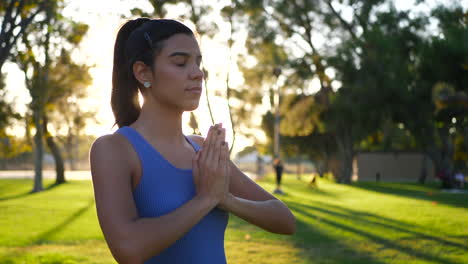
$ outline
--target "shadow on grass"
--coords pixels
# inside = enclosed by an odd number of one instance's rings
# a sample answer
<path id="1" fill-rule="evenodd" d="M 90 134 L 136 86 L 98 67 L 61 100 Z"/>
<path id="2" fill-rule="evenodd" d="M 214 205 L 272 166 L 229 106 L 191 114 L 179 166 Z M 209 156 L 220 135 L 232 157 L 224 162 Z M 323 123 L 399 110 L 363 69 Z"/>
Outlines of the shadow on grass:
<path id="1" fill-rule="evenodd" d="M 52 228 L 43 232 L 34 238 L 32 240 L 29 244 L 30 245 L 38 245 L 46 243 L 48 243 L 53 235 L 59 232 L 69 225 L 75 221 L 94 205 L 94 199 L 90 199 L 86 206 L 85 206 L 81 208 L 65 219 L 60 223 Z"/>
<path id="2" fill-rule="evenodd" d="M 296 233 L 292 236 L 285 236 L 268 233 L 253 225 L 248 223 L 237 217 L 230 216 L 229 223 L 229 228 L 231 228 L 248 233 L 253 233 L 258 232 L 265 235 L 267 240 L 290 242 L 298 251 L 298 258 L 302 260 L 301 263 L 312 263 L 317 264 L 321 263 L 334 264 L 338 264 L 345 263 L 350 264 L 365 263 L 381 264 L 385 263 L 374 258 L 370 254 L 352 248 L 339 240 L 334 238 L 328 234 L 316 228 L 309 223 L 304 222 L 299 219 L 296 220 Z M 274 252 L 271 252 L 271 258 L 274 258 Z M 266 239 L 264 238 L 258 238 L 261 240 Z"/>
<path id="3" fill-rule="evenodd" d="M 308 223 L 298 220 L 296 221 L 297 229 L 296 233 L 292 238 L 295 247 L 301 250 L 299 256 L 308 263 L 325 263 L 329 264 L 348 263 L 350 264 L 355 263 L 370 263 L 377 264 L 384 263 L 366 252 L 360 251 L 349 246 L 337 239 L 333 238 L 325 232 L 313 227 Z M 314 239 L 311 241 L 311 236 Z"/>
<path id="4" fill-rule="evenodd" d="M 361 182 L 357 182 L 349 186 L 352 187 L 363 189 L 380 193 L 383 193 L 398 196 L 402 196 L 417 199 L 429 201 L 435 201 L 444 204 L 464 208 L 468 208 L 468 194 L 462 193 L 453 194 L 440 192 L 440 188 L 436 187 L 436 185 L 432 183 L 427 185 L 422 185 L 414 183 L 383 183 Z"/>
<path id="5" fill-rule="evenodd" d="M 445 246 L 450 246 L 458 248 L 462 250 L 468 250 L 468 245 L 462 244 L 447 240 L 443 238 L 429 234 L 423 231 L 419 231 L 416 229 L 424 230 L 424 229 L 415 225 L 397 220 L 364 212 L 342 207 L 340 206 L 315 202 L 319 207 L 301 204 L 299 205 L 324 213 L 338 217 L 350 218 L 363 226 L 369 227 L 373 225 L 378 228 L 383 228 L 395 232 L 399 232 L 403 234 L 410 234 L 417 238 L 433 240 Z"/>
<path id="6" fill-rule="evenodd" d="M 0 263 L 69 263 L 83 263 L 80 259 L 74 256 L 70 256 L 57 253 L 48 253 L 45 255 L 32 256 L 28 250 L 28 246 L 33 246 L 45 244 L 52 242 L 50 239 L 53 235 L 59 232 L 69 225 L 75 221 L 81 216 L 88 210 L 94 206 L 94 199 L 90 199 L 88 203 L 83 207 L 79 209 L 72 214 L 57 225 L 41 233 L 35 237 L 31 239 L 31 240 L 26 247 L 20 247 L 24 249 L 13 251 L 0 257 Z M 57 186 L 53 184 L 46 189 L 54 188 Z M 26 258 L 27 262 L 24 262 Z"/>
<path id="7" fill-rule="evenodd" d="M 12 200 L 25 197 L 29 195 L 32 195 L 40 193 L 54 189 L 55 187 L 62 186 L 67 183 L 59 184 L 57 184 L 53 183 L 48 185 L 40 192 L 32 192 L 32 190 L 24 192 L 25 191 L 18 193 L 5 196 L 1 197 L 0 195 L 0 201 Z M 32 183 L 32 181 L 28 180 L 29 181 Z M 19 179 L 22 180 L 24 179 Z"/>
<path id="8" fill-rule="evenodd" d="M 467 246 L 417 231 L 410 230 L 408 224 L 375 215 L 364 213 L 341 207 L 322 203 L 320 207 L 291 202 L 287 204 L 292 210 L 309 218 L 316 218 L 321 223 L 342 231 L 349 232 L 366 239 L 381 248 L 394 250 L 425 261 L 447 264 L 452 264 L 461 263 L 427 252 L 422 252 L 416 248 L 407 245 L 403 245 L 398 241 L 403 237 L 408 238 L 408 236 L 401 236 L 393 241 L 370 231 L 374 229 L 386 229 L 388 234 L 395 234 L 391 232 L 399 232 L 403 234 L 410 234 L 414 240 L 419 241 L 422 239 L 432 240 L 440 243 L 439 246 L 451 246 L 461 250 L 468 250 Z M 331 219 L 338 217 L 347 220 L 351 220 L 353 224 L 344 224 Z M 400 227 L 401 224 L 407 228 Z"/>

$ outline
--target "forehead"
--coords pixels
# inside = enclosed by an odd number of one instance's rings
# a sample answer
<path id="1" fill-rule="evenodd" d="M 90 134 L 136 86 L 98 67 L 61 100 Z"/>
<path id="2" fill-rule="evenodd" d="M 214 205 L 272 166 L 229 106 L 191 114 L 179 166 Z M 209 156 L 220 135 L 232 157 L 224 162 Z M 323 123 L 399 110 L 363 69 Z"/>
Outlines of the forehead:
<path id="1" fill-rule="evenodd" d="M 166 40 L 164 44 L 162 51 L 161 49 L 161 54 L 169 54 L 175 51 L 183 51 L 188 52 L 195 55 L 199 55 L 200 54 L 200 50 L 197 42 L 195 38 L 192 36 L 185 34 L 175 34 Z"/>

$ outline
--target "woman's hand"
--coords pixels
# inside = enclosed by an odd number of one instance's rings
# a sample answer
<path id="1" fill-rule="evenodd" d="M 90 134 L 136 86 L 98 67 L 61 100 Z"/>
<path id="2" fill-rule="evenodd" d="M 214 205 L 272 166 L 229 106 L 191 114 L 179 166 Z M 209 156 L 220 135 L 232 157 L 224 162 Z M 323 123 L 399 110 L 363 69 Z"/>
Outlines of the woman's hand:
<path id="1" fill-rule="evenodd" d="M 222 125 L 216 125 L 211 127 L 201 149 L 194 158 L 192 163 L 193 169 L 194 183 L 195 183 L 197 195 L 214 200 L 218 204 L 222 204 L 228 195 L 229 193 L 229 160 L 227 143 L 225 141 L 225 129 L 220 126 Z"/>

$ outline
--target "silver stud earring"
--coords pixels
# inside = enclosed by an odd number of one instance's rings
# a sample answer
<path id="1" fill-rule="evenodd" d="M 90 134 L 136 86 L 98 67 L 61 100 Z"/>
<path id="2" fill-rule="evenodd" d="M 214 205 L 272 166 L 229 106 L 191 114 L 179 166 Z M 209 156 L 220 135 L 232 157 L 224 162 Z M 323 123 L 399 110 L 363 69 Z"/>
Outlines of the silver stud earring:
<path id="1" fill-rule="evenodd" d="M 145 88 L 149 88 L 151 85 L 152 84 L 148 81 L 144 82 L 143 84 Z"/>

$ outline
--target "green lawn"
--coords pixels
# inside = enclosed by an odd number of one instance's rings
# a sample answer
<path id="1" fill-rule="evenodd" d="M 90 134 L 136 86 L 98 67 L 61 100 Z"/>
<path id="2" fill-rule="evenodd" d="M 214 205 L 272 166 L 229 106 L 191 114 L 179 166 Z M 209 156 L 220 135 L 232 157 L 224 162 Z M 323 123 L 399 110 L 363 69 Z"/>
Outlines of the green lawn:
<path id="1" fill-rule="evenodd" d="M 437 185 L 420 186 L 415 184 L 375 183 L 361 183 L 347 186 L 320 180 L 318 188 L 307 187 L 305 180 L 299 181 L 293 176 L 286 176 L 284 180 L 285 195 L 281 196 L 296 215 L 298 227 L 296 235 L 284 236 L 267 233 L 231 215 L 226 236 L 226 251 L 229 263 L 263 263 L 267 264 L 312 263 L 440 263 L 445 264 L 468 263 L 468 194 L 452 194 L 440 192 Z M 60 186 L 52 186 L 50 181 L 46 182 L 47 190 L 41 193 L 29 194 L 32 184 L 32 180 L 0 180 L 0 263 L 115 263 L 106 246 L 97 222 L 91 181 L 73 181 Z M 270 192 L 274 187 L 272 177 L 267 177 L 259 183 Z"/>

